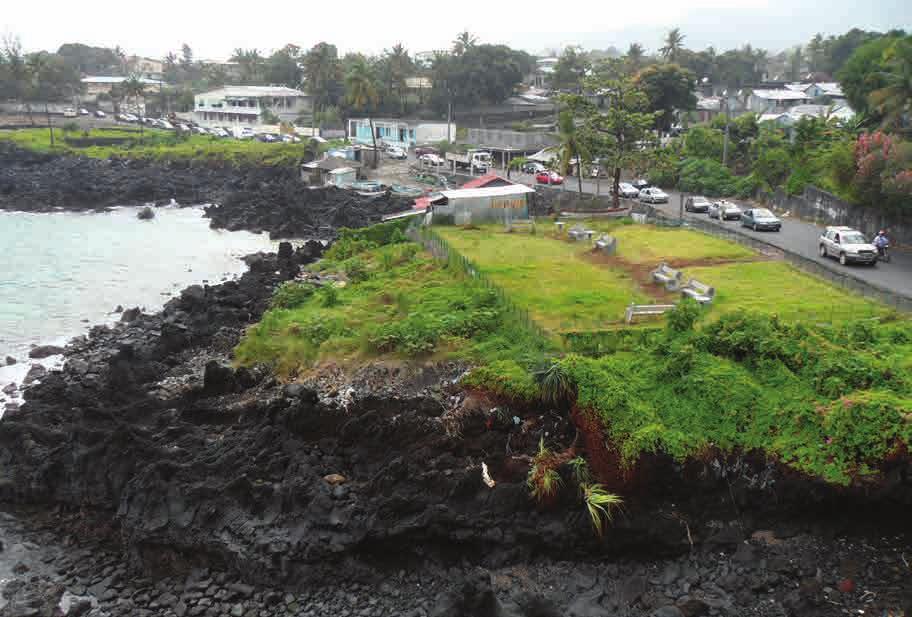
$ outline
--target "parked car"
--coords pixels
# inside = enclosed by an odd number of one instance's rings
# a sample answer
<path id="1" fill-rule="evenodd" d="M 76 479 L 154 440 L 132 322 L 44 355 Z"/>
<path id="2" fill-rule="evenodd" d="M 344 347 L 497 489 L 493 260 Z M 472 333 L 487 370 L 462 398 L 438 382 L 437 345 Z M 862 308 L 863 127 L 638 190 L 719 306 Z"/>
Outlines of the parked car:
<path id="1" fill-rule="evenodd" d="M 298 143 L 302 140 L 295 135 L 285 134 L 280 136 L 280 140 L 285 143 Z"/>
<path id="2" fill-rule="evenodd" d="M 624 182 L 620 182 L 618 187 L 619 193 L 621 197 L 634 199 L 638 197 L 640 190 L 633 186 L 632 184 Z"/>
<path id="3" fill-rule="evenodd" d="M 556 172 L 547 170 L 544 170 L 536 174 L 536 182 L 540 184 L 555 185 L 563 184 L 564 178 Z"/>
<path id="4" fill-rule="evenodd" d="M 685 202 L 685 211 L 690 212 L 705 213 L 709 211 L 711 204 L 707 198 L 703 196 L 689 196 Z"/>
<path id="5" fill-rule="evenodd" d="M 738 205 L 724 200 L 723 200 L 712 203 L 708 211 L 709 217 L 719 219 L 720 221 L 729 220 L 740 220 L 742 212 Z"/>
<path id="6" fill-rule="evenodd" d="M 387 150 L 387 154 L 389 158 L 403 160 L 407 158 L 407 152 L 403 149 L 396 146 L 392 146 Z"/>
<path id="7" fill-rule="evenodd" d="M 209 134 L 209 132 L 206 128 L 199 126 L 193 126 L 192 128 L 192 132 L 196 134 L 201 135 Z"/>
<path id="8" fill-rule="evenodd" d="M 875 246 L 867 241 L 861 232 L 849 227 L 841 226 L 828 226 L 819 240 L 819 253 L 821 257 L 836 257 L 843 266 L 849 263 L 862 263 L 876 265 L 877 259 L 877 251 Z"/>
<path id="9" fill-rule="evenodd" d="M 105 112 L 99 109 L 98 109 L 94 111 L 94 116 L 97 118 L 102 118 L 106 117 L 106 116 Z"/>
<path id="10" fill-rule="evenodd" d="M 78 112 L 80 116 L 86 116 L 90 115 L 90 113 L 87 109 L 83 108 L 79 108 Z"/>
<path id="11" fill-rule="evenodd" d="M 441 157 L 436 154 L 432 153 L 426 153 L 419 156 L 419 160 L 422 164 L 426 165 L 437 166 L 442 166 L 446 163 Z"/>
<path id="12" fill-rule="evenodd" d="M 73 118 L 77 117 L 77 111 L 72 108 L 67 107 L 69 108 L 65 108 L 63 112 L 63 116 L 69 118 Z"/>
<path id="13" fill-rule="evenodd" d="M 650 187 L 641 190 L 638 195 L 639 201 L 646 203 L 668 203 L 669 197 L 667 193 L 656 187 Z"/>
<path id="14" fill-rule="evenodd" d="M 748 227 L 756 231 L 763 230 L 780 231 L 782 223 L 770 210 L 763 208 L 752 208 L 743 212 L 741 216 L 741 222 L 743 226 Z"/>
<path id="15" fill-rule="evenodd" d="M 440 152 L 438 148 L 430 145 L 422 145 L 418 146 L 414 149 L 415 153 L 415 156 L 420 159 L 423 156 L 427 154 L 431 154 L 439 156 Z"/>
<path id="16" fill-rule="evenodd" d="M 637 179 L 632 182 L 633 186 L 639 190 L 642 190 L 651 186 L 651 185 L 647 180 L 643 179 Z"/>
<path id="17" fill-rule="evenodd" d="M 264 143 L 274 143 L 278 141 L 277 137 L 271 134 L 267 133 L 263 133 L 256 136 L 257 140 Z"/>
<path id="18" fill-rule="evenodd" d="M 225 129 L 217 127 L 209 128 L 209 133 L 214 136 L 224 138 L 232 136 Z"/>
<path id="19" fill-rule="evenodd" d="M 541 163 L 534 161 L 530 161 L 523 164 L 521 168 L 522 172 L 525 173 L 534 175 L 546 170 L 546 167 Z"/>
<path id="20" fill-rule="evenodd" d="M 163 119 L 161 119 L 157 121 L 157 125 L 161 128 L 169 130 L 174 130 L 175 126 L 168 121 Z"/>

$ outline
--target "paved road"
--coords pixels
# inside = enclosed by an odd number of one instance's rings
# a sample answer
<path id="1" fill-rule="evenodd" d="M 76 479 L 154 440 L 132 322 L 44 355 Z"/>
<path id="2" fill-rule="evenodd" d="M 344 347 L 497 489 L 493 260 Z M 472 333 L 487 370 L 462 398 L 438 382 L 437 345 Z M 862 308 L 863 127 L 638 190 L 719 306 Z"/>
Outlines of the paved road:
<path id="1" fill-rule="evenodd" d="M 781 232 L 756 232 L 741 226 L 739 221 L 731 221 L 722 223 L 703 214 L 685 213 L 685 219 L 698 218 L 724 227 L 729 230 L 764 241 L 778 248 L 792 252 L 821 264 L 835 272 L 848 274 L 856 278 L 903 295 L 912 298 L 912 253 L 895 251 L 891 255 L 892 259 L 891 263 L 878 263 L 876 267 L 861 265 L 851 265 L 843 266 L 831 258 L 821 258 L 818 254 L 818 240 L 823 228 L 810 222 L 784 217 Z M 680 215 L 680 194 L 669 190 L 670 200 L 668 204 L 660 204 L 656 207 L 674 218 Z M 526 174 L 511 174 L 511 178 L 534 186 L 534 177 Z M 595 193 L 596 183 L 590 180 L 583 180 L 583 192 Z M 565 190 L 578 191 L 577 178 L 568 178 Z M 610 180 L 602 180 L 600 189 L 603 194 L 608 190 Z"/>

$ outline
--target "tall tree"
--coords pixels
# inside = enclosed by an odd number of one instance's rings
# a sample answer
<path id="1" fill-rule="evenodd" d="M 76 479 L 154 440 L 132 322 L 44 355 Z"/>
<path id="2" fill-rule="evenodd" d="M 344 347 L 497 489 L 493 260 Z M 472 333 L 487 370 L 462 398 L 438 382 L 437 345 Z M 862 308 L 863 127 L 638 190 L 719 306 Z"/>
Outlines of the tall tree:
<path id="1" fill-rule="evenodd" d="M 696 103 L 695 89 L 696 85 L 695 76 L 689 69 L 685 69 L 676 64 L 663 64 L 647 66 L 636 76 L 636 83 L 648 97 L 650 109 L 655 112 L 656 126 L 658 130 L 666 133 L 670 131 L 676 110 L 685 111 L 695 109 Z"/>
<path id="2" fill-rule="evenodd" d="M 124 81 L 122 86 L 125 97 L 132 97 L 138 114 L 141 116 L 145 115 L 144 109 L 145 89 L 145 85 L 142 80 L 138 75 L 134 74 Z M 143 127 L 144 123 L 141 118 L 140 124 L 141 134 L 141 138 L 143 135 Z M 140 98 L 143 98 L 143 105 L 140 107 Z M 141 108 L 143 111 L 139 112 Z"/>
<path id="3" fill-rule="evenodd" d="M 249 49 L 236 48 L 229 61 L 237 63 L 240 69 L 242 79 L 245 83 L 252 84 L 260 83 L 264 63 L 264 59 L 257 48 Z"/>
<path id="4" fill-rule="evenodd" d="M 383 87 L 383 97 L 386 107 L 404 114 L 406 99 L 406 81 L 414 72 L 414 65 L 408 52 L 401 43 L 397 43 L 392 49 L 386 50 L 378 63 Z"/>
<path id="5" fill-rule="evenodd" d="M 192 66 L 194 61 L 194 57 L 193 52 L 188 43 L 184 43 L 181 48 L 181 55 L 180 62 L 183 68 L 188 69 Z"/>
<path id="6" fill-rule="evenodd" d="M 679 55 L 684 48 L 682 43 L 686 37 L 681 32 L 679 28 L 674 28 L 669 31 L 664 40 L 664 45 L 660 48 L 660 52 L 663 58 L 670 62 L 677 62 Z"/>
<path id="7" fill-rule="evenodd" d="M 379 101 L 379 97 L 373 75 L 366 61 L 359 59 L 349 69 L 345 77 L 346 101 L 353 109 L 365 113 L 368 117 L 374 149 L 372 166 L 376 168 L 379 154 L 377 147 L 376 134 L 372 118 L 372 114 Z"/>
<path id="8" fill-rule="evenodd" d="M 581 48 L 573 46 L 568 46 L 563 51 L 554 67 L 551 80 L 554 89 L 578 93 L 582 93 L 582 82 L 591 66 L 587 58 Z"/>
<path id="9" fill-rule="evenodd" d="M 558 117 L 558 158 L 562 174 L 566 176 L 570 170 L 573 159 L 576 159 L 579 194 L 583 193 L 582 180 L 585 164 L 591 160 L 586 148 L 583 144 L 582 130 L 578 128 L 572 110 L 568 108 L 561 111 Z"/>
<path id="10" fill-rule="evenodd" d="M 297 45 L 289 44 L 276 51 L 265 60 L 263 71 L 264 81 L 268 84 L 278 84 L 294 88 L 299 87 L 303 77 L 303 73 L 301 69 L 301 50 Z"/>
<path id="11" fill-rule="evenodd" d="M 325 42 L 320 42 L 308 51 L 304 58 L 304 77 L 309 92 L 314 99 L 315 111 L 322 111 L 326 106 L 336 104 L 339 100 L 342 83 L 342 70 L 336 46 Z"/>
<path id="12" fill-rule="evenodd" d="M 881 128 L 908 131 L 912 126 L 912 36 L 896 40 L 883 52 L 884 68 L 877 76 L 884 85 L 869 94 L 869 103 L 882 117 Z"/>
<path id="13" fill-rule="evenodd" d="M 788 57 L 788 65 L 787 76 L 790 81 L 794 81 L 796 82 L 801 80 L 801 70 L 803 58 L 803 48 L 799 45 L 794 48 Z"/>
<path id="14" fill-rule="evenodd" d="M 590 91 L 603 92 L 607 104 L 604 110 L 599 108 L 581 96 L 567 97 L 566 102 L 574 116 L 582 120 L 583 141 L 589 145 L 589 151 L 600 158 L 602 165 L 612 173 L 613 201 L 614 207 L 619 207 L 619 183 L 622 169 L 638 166 L 651 154 L 645 143 L 650 129 L 654 122 L 654 114 L 648 111 L 649 102 L 646 93 L 626 74 L 624 64 L 614 61 L 607 61 L 598 66 L 586 80 L 585 87 Z"/>
<path id="15" fill-rule="evenodd" d="M 629 74 L 632 74 L 638 72 L 643 64 L 645 56 L 645 49 L 638 43 L 631 43 L 625 55 Z"/>
<path id="16" fill-rule="evenodd" d="M 467 29 L 458 34 L 452 45 L 452 53 L 457 56 L 465 53 L 475 46 L 478 42 L 478 38 L 470 33 Z"/>
<path id="17" fill-rule="evenodd" d="M 884 78 L 888 71 L 886 66 L 885 55 L 887 51 L 901 37 L 895 36 L 883 36 L 862 45 L 856 49 L 848 60 L 837 74 L 838 79 L 848 102 L 857 113 L 877 122 L 882 120 L 879 110 L 871 105 L 870 98 L 871 93 L 884 88 L 887 84 Z"/>

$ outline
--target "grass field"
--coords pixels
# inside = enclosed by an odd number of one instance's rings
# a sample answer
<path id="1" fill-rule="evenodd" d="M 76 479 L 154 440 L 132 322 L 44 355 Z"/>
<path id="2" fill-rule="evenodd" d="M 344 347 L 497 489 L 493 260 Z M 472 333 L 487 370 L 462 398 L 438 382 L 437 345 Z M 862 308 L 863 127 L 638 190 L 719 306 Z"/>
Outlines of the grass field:
<path id="1" fill-rule="evenodd" d="M 707 314 L 708 318 L 741 309 L 757 310 L 785 318 L 830 321 L 883 315 L 885 308 L 797 270 L 782 262 L 771 261 L 743 246 L 694 231 L 615 223 L 597 222 L 585 226 L 610 233 L 618 238 L 617 260 L 607 260 L 593 254 L 588 243 L 571 243 L 550 230 L 533 235 L 521 233 L 506 233 L 501 226 L 490 225 L 479 228 L 440 226 L 435 231 L 500 285 L 519 306 L 528 310 L 539 325 L 554 332 L 598 330 L 621 322 L 627 304 L 677 301 L 678 294 L 666 294 L 649 279 L 649 270 L 663 261 L 683 265 L 685 279 L 692 277 L 714 286 L 717 294 Z"/>
<path id="2" fill-rule="evenodd" d="M 434 229 L 456 249 L 484 270 L 496 284 L 500 285 L 517 305 L 527 310 L 542 327 L 552 331 L 599 329 L 618 320 L 629 302 L 647 299 L 638 289 L 636 283 L 627 273 L 602 267 L 581 258 L 588 247 L 537 235 L 505 233 L 501 226 L 487 226 L 480 229 L 465 229 L 458 227 L 439 227 Z"/>
<path id="3" fill-rule="evenodd" d="M 51 147 L 49 131 L 45 128 L 0 130 L 0 140 L 8 141 L 35 151 L 76 154 L 96 158 L 108 158 L 115 156 L 154 161 L 193 160 L 247 164 L 279 165 L 296 164 L 309 154 L 309 145 L 304 141 L 292 144 L 280 143 L 264 143 L 254 140 L 241 140 L 195 135 L 182 135 L 176 132 L 157 129 L 145 129 L 142 138 L 136 129 L 96 129 L 86 132 L 82 130 L 67 132 L 56 126 L 55 133 L 55 145 Z M 121 144 L 84 147 L 69 146 L 66 142 L 67 138 L 120 138 L 128 140 Z"/>

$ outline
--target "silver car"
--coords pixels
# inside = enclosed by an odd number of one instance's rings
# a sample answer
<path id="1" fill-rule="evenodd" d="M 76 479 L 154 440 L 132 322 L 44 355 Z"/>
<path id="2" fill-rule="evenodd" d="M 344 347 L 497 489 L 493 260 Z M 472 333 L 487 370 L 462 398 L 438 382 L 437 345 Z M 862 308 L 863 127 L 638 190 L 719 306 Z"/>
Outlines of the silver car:
<path id="1" fill-rule="evenodd" d="M 721 200 L 711 204 L 708 211 L 708 216 L 711 218 L 715 218 L 721 221 L 728 220 L 741 220 L 742 211 L 738 205 L 725 200 Z"/>
<path id="2" fill-rule="evenodd" d="M 875 266 L 877 261 L 877 251 L 875 246 L 867 241 L 861 233 L 853 228 L 842 226 L 829 226 L 819 240 L 819 253 L 821 257 L 836 257 L 843 266 L 849 263 L 863 263 Z"/>
<path id="3" fill-rule="evenodd" d="M 709 211 L 711 204 L 707 198 L 703 196 L 689 196 L 685 202 L 685 211 L 692 212 L 705 213 Z"/>

